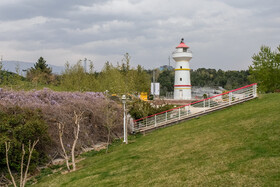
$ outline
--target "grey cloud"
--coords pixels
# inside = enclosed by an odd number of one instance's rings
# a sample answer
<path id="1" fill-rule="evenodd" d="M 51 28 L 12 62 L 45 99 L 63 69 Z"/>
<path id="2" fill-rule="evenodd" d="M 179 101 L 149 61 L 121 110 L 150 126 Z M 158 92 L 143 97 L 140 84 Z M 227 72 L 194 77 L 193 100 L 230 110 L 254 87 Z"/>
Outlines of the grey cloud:
<path id="1" fill-rule="evenodd" d="M 78 0 L 80 1 L 72 0 L 39 0 L 41 1 L 35 0 L 20 0 L 22 1 L 18 1 L 15 3 L 11 2 L 10 4 L 6 4 L 5 6 L 0 7 L 0 13 L 1 19 L 9 20 L 13 20 L 26 18 L 30 18 L 38 16 L 52 17 L 56 18 L 57 17 L 64 17 L 64 18 L 68 16 L 69 11 L 75 11 L 75 7 L 78 5 L 83 5 L 85 6 L 91 4 L 90 2 L 103 2 L 100 0 L 92 1 Z"/>
<path id="2" fill-rule="evenodd" d="M 0 49 L 0 54 L 6 51 L 10 56 L 17 51 L 21 52 L 25 58 L 29 55 L 31 59 L 36 59 L 38 54 L 42 53 L 51 57 L 53 62 L 56 62 L 53 54 L 60 55 L 57 60 L 72 58 L 79 58 L 83 56 L 98 56 L 98 59 L 113 59 L 121 56 L 126 52 L 130 53 L 135 64 L 141 64 L 147 68 L 156 67 L 167 63 L 168 56 L 177 45 L 181 37 L 185 37 L 187 43 L 195 53 L 191 63 L 192 68 L 209 67 L 227 69 L 246 69 L 250 62 L 252 54 L 257 51 L 262 44 L 274 46 L 280 41 L 279 34 L 280 29 L 279 18 L 280 3 L 274 0 L 264 1 L 234 1 L 220 0 L 216 1 L 196 0 L 191 1 L 179 0 L 175 1 L 161 0 L 129 0 L 125 1 L 109 0 L 105 1 L 101 0 L 92 1 L 86 0 L 81 1 L 71 0 L 56 1 L 52 0 L 23 0 L 13 4 L 6 3 L 0 7 L 0 23 L 6 27 L 0 31 L 0 45 L 10 41 L 13 45 L 6 49 Z M 62 58 L 61 55 L 70 55 Z M 78 59 L 72 59 L 73 63 Z M 114 60 L 119 61 L 119 58 Z"/>

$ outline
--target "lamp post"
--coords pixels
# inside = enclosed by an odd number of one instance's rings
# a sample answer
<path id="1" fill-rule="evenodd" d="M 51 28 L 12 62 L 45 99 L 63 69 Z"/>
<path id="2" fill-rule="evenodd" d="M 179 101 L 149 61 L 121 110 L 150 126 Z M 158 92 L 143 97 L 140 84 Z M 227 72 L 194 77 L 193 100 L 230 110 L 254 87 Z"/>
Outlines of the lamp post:
<path id="1" fill-rule="evenodd" d="M 106 97 L 108 97 L 108 95 L 109 91 L 107 89 L 105 92 Z"/>
<path id="2" fill-rule="evenodd" d="M 123 120 L 124 127 L 123 125 L 124 133 L 124 140 L 123 143 L 124 141 L 127 145 L 128 142 L 127 137 L 127 132 L 126 117 L 125 105 L 126 103 L 126 96 L 124 95 L 122 95 L 122 100 L 124 111 L 124 118 L 123 116 L 124 122 Z"/>

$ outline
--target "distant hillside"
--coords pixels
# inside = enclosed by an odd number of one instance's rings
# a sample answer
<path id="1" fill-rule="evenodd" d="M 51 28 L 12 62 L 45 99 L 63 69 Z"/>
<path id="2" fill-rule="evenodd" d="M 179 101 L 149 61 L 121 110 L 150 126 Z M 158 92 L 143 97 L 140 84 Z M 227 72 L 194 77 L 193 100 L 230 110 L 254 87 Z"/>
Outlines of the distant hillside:
<path id="1" fill-rule="evenodd" d="M 24 75 L 26 74 L 24 70 L 26 70 L 34 66 L 35 63 L 28 62 L 16 61 L 2 61 L 3 66 L 3 70 L 4 70 L 16 73 L 16 68 L 18 64 L 19 66 L 20 74 Z M 48 66 L 52 68 L 52 72 L 55 74 L 61 74 L 64 69 L 64 67 L 60 66 L 56 66 L 48 64 L 50 65 Z"/>

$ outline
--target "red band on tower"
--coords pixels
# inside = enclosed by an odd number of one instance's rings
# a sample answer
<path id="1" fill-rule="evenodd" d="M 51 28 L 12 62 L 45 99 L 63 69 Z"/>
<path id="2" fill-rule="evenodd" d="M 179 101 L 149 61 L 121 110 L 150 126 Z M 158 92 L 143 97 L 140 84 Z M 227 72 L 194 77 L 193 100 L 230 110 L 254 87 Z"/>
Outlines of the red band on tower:
<path id="1" fill-rule="evenodd" d="M 174 85 L 174 87 L 191 87 L 191 85 Z"/>

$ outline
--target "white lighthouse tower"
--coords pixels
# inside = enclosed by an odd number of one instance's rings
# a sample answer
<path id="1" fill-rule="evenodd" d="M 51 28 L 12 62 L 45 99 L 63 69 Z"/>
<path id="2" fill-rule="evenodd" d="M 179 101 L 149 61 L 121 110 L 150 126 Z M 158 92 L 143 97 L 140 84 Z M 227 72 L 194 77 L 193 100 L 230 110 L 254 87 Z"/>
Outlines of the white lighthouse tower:
<path id="1" fill-rule="evenodd" d="M 191 60 L 192 56 L 192 52 L 190 51 L 188 46 L 184 43 L 184 39 L 182 38 L 181 42 L 176 48 L 176 52 L 175 50 L 172 54 L 173 59 L 176 61 L 175 72 L 174 91 L 174 99 L 179 100 L 190 100 L 191 98 L 191 89 L 190 72 L 189 61 Z"/>

